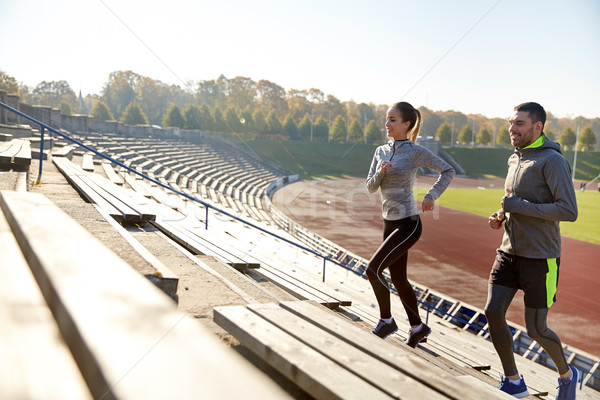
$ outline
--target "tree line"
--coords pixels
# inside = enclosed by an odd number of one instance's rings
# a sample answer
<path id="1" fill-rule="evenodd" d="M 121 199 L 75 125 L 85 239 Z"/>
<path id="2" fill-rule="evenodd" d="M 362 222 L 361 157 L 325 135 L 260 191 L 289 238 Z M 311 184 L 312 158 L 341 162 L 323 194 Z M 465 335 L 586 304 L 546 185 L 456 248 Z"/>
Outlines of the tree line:
<path id="1" fill-rule="evenodd" d="M 22 102 L 59 108 L 64 115 L 85 114 L 99 120 L 118 120 L 128 124 L 148 124 L 194 130 L 233 133 L 250 138 L 346 142 L 383 143 L 385 139 L 385 116 L 388 106 L 340 100 L 315 88 L 303 90 L 287 89 L 265 79 L 256 82 L 249 78 L 240 76 L 229 79 L 222 75 L 216 79 L 189 83 L 183 88 L 177 85 L 170 85 L 130 71 L 116 71 L 111 73 L 100 94 L 77 95 L 66 81 L 44 81 L 33 88 L 21 84 L 14 78 L 0 71 L 0 90 L 19 95 Z M 457 111 L 433 111 L 424 107 L 419 107 L 423 117 L 421 136 L 437 137 L 444 145 L 490 146 L 510 144 L 507 120 L 500 118 L 489 118 L 476 114 L 466 115 Z M 577 139 L 576 130 L 580 130 L 578 144 L 580 150 L 594 150 L 598 144 L 596 132 L 600 132 L 600 118 L 556 118 L 549 112 L 545 132 L 552 140 L 558 140 L 567 149 L 575 148 Z"/>

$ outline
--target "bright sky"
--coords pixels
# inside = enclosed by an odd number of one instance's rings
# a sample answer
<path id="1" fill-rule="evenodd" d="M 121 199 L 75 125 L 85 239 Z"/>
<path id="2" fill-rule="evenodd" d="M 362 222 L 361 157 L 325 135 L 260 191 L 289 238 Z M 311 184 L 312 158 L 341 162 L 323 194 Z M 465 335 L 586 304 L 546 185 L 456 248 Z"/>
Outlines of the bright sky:
<path id="1" fill-rule="evenodd" d="M 222 73 L 228 78 L 241 76 L 274 82 L 288 90 L 317 88 L 344 101 L 387 104 L 403 100 L 435 110 L 451 110 L 507 118 L 516 104 L 526 101 L 537 101 L 557 117 L 600 117 L 600 0 L 440 0 L 421 1 L 379 0 L 145 0 L 0 0 L 0 21 L 3 37 L 0 41 L 0 70 L 33 88 L 42 81 L 67 80 L 75 92 L 100 94 L 112 71 L 128 70 L 168 83 L 184 86 L 185 82 L 216 79 Z"/>

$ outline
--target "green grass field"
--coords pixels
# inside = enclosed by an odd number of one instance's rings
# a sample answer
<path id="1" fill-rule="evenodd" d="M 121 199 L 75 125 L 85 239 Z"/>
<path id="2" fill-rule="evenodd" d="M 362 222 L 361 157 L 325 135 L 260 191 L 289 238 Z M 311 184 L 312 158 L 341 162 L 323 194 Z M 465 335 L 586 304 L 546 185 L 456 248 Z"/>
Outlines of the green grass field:
<path id="1" fill-rule="evenodd" d="M 600 244 L 600 192 L 589 190 L 584 192 L 576 191 L 579 215 L 576 222 L 561 222 L 561 231 L 562 235 L 598 244 Z M 487 217 L 494 212 L 500 207 L 500 201 L 504 193 L 502 189 L 478 189 L 448 188 L 439 200 L 438 205 Z M 415 190 L 417 198 L 420 199 L 425 195 L 426 189 L 420 188 Z"/>

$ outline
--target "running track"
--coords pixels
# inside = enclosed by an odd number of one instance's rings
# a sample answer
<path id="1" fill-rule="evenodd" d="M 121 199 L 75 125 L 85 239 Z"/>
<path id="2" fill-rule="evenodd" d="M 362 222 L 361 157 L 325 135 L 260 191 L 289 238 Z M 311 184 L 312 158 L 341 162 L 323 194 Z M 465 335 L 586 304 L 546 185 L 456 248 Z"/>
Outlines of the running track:
<path id="1" fill-rule="evenodd" d="M 496 250 L 500 243 L 502 231 L 490 229 L 486 218 L 438 206 L 436 212 L 422 215 L 423 233 L 421 239 L 409 253 L 409 279 L 481 309 L 485 306 L 487 291 L 487 281 Z M 364 178 L 344 178 L 342 179 L 297 182 L 277 191 L 273 199 L 275 206 L 302 225 L 360 256 L 369 259 L 381 242 L 382 222 L 378 195 L 369 195 L 364 186 Z M 600 256 L 600 246 L 579 240 L 562 237 L 562 252 L 557 299 L 549 314 L 549 325 L 561 338 L 564 343 L 600 357 L 600 272 L 598 268 Z M 522 292 L 518 292 L 508 312 L 508 319 L 524 327 Z M 452 186 L 477 185 L 481 182 L 455 179 Z M 426 178 L 419 178 L 419 185 L 430 185 L 431 181 Z"/>

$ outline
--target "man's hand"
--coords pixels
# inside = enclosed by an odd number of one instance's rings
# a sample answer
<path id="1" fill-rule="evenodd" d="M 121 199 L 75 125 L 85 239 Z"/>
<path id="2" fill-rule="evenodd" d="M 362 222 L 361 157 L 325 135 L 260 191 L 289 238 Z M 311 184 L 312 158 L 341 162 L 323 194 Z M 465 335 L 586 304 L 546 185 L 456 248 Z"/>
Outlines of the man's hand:
<path id="1" fill-rule="evenodd" d="M 499 211 L 495 213 L 494 213 L 490 216 L 488 220 L 490 225 L 493 229 L 501 229 L 503 223 L 505 219 L 505 216 L 503 211 Z"/>

